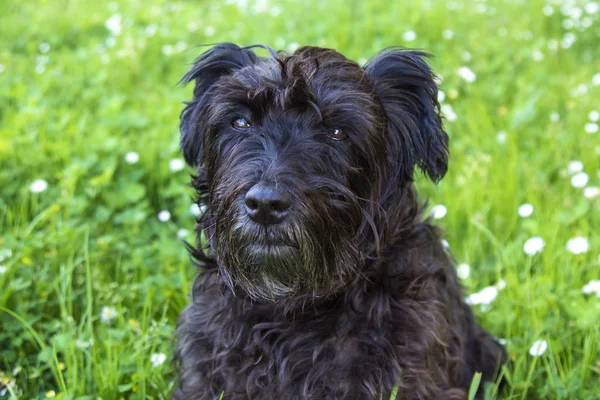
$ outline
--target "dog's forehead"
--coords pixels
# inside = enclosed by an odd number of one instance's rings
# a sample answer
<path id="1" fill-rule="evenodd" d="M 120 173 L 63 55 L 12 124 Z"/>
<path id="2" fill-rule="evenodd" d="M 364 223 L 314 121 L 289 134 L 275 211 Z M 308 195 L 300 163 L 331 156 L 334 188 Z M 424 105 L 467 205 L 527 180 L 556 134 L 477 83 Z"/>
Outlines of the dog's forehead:
<path id="1" fill-rule="evenodd" d="M 290 107 L 296 104 L 310 102 L 324 106 L 332 107 L 334 103 L 346 102 L 355 99 L 360 103 L 371 100 L 372 87 L 363 69 L 358 64 L 333 50 L 306 47 L 291 55 L 280 55 L 276 57 L 270 57 L 260 58 L 258 62 L 238 70 L 233 76 L 248 94 L 248 98 L 273 103 L 284 108 Z"/>

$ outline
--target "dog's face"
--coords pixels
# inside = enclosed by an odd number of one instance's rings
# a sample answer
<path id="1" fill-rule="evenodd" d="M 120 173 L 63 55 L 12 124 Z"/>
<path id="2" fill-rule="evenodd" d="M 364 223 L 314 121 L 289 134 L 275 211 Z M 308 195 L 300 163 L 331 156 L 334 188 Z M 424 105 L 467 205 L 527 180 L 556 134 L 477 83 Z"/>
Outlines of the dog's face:
<path id="1" fill-rule="evenodd" d="M 181 115 L 182 149 L 187 162 L 199 169 L 195 187 L 209 207 L 200 222 L 219 265 L 223 279 L 234 290 L 241 289 L 256 300 L 273 301 L 292 296 L 323 296 L 338 290 L 361 273 L 362 264 L 387 240 L 386 216 L 404 200 L 402 192 L 412 181 L 414 167 L 418 166 L 434 180 L 441 179 L 447 168 L 447 137 L 442 128 L 436 86 L 421 53 L 398 50 L 384 51 L 363 69 L 334 50 L 311 47 L 301 48 L 292 55 L 276 53 L 267 47 L 270 57 L 258 57 L 251 49 L 221 43 L 203 54 L 184 78 L 184 82 L 195 81 L 194 98 L 185 108 Z"/>

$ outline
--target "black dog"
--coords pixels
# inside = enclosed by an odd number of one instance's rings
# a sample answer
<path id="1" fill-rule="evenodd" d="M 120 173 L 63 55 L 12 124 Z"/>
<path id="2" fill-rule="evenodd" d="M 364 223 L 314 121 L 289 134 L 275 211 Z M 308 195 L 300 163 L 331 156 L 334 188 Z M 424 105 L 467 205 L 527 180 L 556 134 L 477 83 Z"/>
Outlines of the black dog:
<path id="1" fill-rule="evenodd" d="M 481 370 L 484 380 L 491 380 L 506 357 L 502 347 L 477 325 L 464 299 L 451 260 L 440 242 L 440 231 L 423 218 L 413 183 L 415 165 L 436 182 L 445 175 L 448 159 L 447 136 L 443 129 L 433 76 L 421 52 L 393 49 L 382 52 L 363 68 L 334 50 L 306 46 L 289 55 L 260 45 L 270 56 L 258 57 L 252 49 L 222 43 L 203 53 L 182 81 L 195 81 L 194 97 L 181 114 L 182 149 L 187 162 L 198 169 L 192 183 L 207 211 L 199 218 L 198 249 L 189 247 L 202 268 L 193 287 L 192 302 L 181 315 L 176 353 L 181 377 L 174 399 L 283 399 L 389 399 L 395 387 L 398 399 L 463 399 L 474 373 Z M 204 252 L 200 243 L 209 243 Z"/>

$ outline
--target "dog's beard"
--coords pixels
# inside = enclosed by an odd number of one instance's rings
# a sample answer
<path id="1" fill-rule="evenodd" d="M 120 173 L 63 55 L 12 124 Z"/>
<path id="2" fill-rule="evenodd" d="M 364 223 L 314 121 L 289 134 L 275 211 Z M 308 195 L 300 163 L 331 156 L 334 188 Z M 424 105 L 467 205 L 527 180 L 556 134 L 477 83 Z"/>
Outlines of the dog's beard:
<path id="1" fill-rule="evenodd" d="M 340 229 L 339 221 L 332 226 L 333 221 L 320 214 L 313 218 L 307 217 L 305 222 L 287 221 L 281 225 L 265 227 L 257 225 L 240 216 L 235 207 L 224 207 L 217 214 L 212 244 L 219 263 L 221 276 L 226 285 L 232 290 L 241 289 L 253 300 L 272 302 L 288 298 L 306 296 L 314 298 L 326 296 L 343 286 L 347 280 L 355 275 L 358 257 L 349 234 Z"/>

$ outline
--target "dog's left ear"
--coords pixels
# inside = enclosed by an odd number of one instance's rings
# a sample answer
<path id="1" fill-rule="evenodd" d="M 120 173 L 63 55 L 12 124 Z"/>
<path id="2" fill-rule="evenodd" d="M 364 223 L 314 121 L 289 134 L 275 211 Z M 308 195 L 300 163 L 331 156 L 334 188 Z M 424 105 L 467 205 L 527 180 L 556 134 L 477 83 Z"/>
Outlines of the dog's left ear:
<path id="1" fill-rule="evenodd" d="M 448 136 L 444 130 L 440 114 L 440 106 L 437 99 L 438 89 L 434 79 L 434 75 L 424 59 L 430 56 L 423 52 L 398 49 L 391 49 L 382 51 L 363 68 L 373 81 L 376 94 L 383 106 L 387 119 L 388 133 L 393 144 L 392 151 L 397 151 L 400 158 L 403 178 L 412 179 L 414 167 L 417 166 L 435 182 L 441 180 L 447 171 L 448 159 Z"/>

